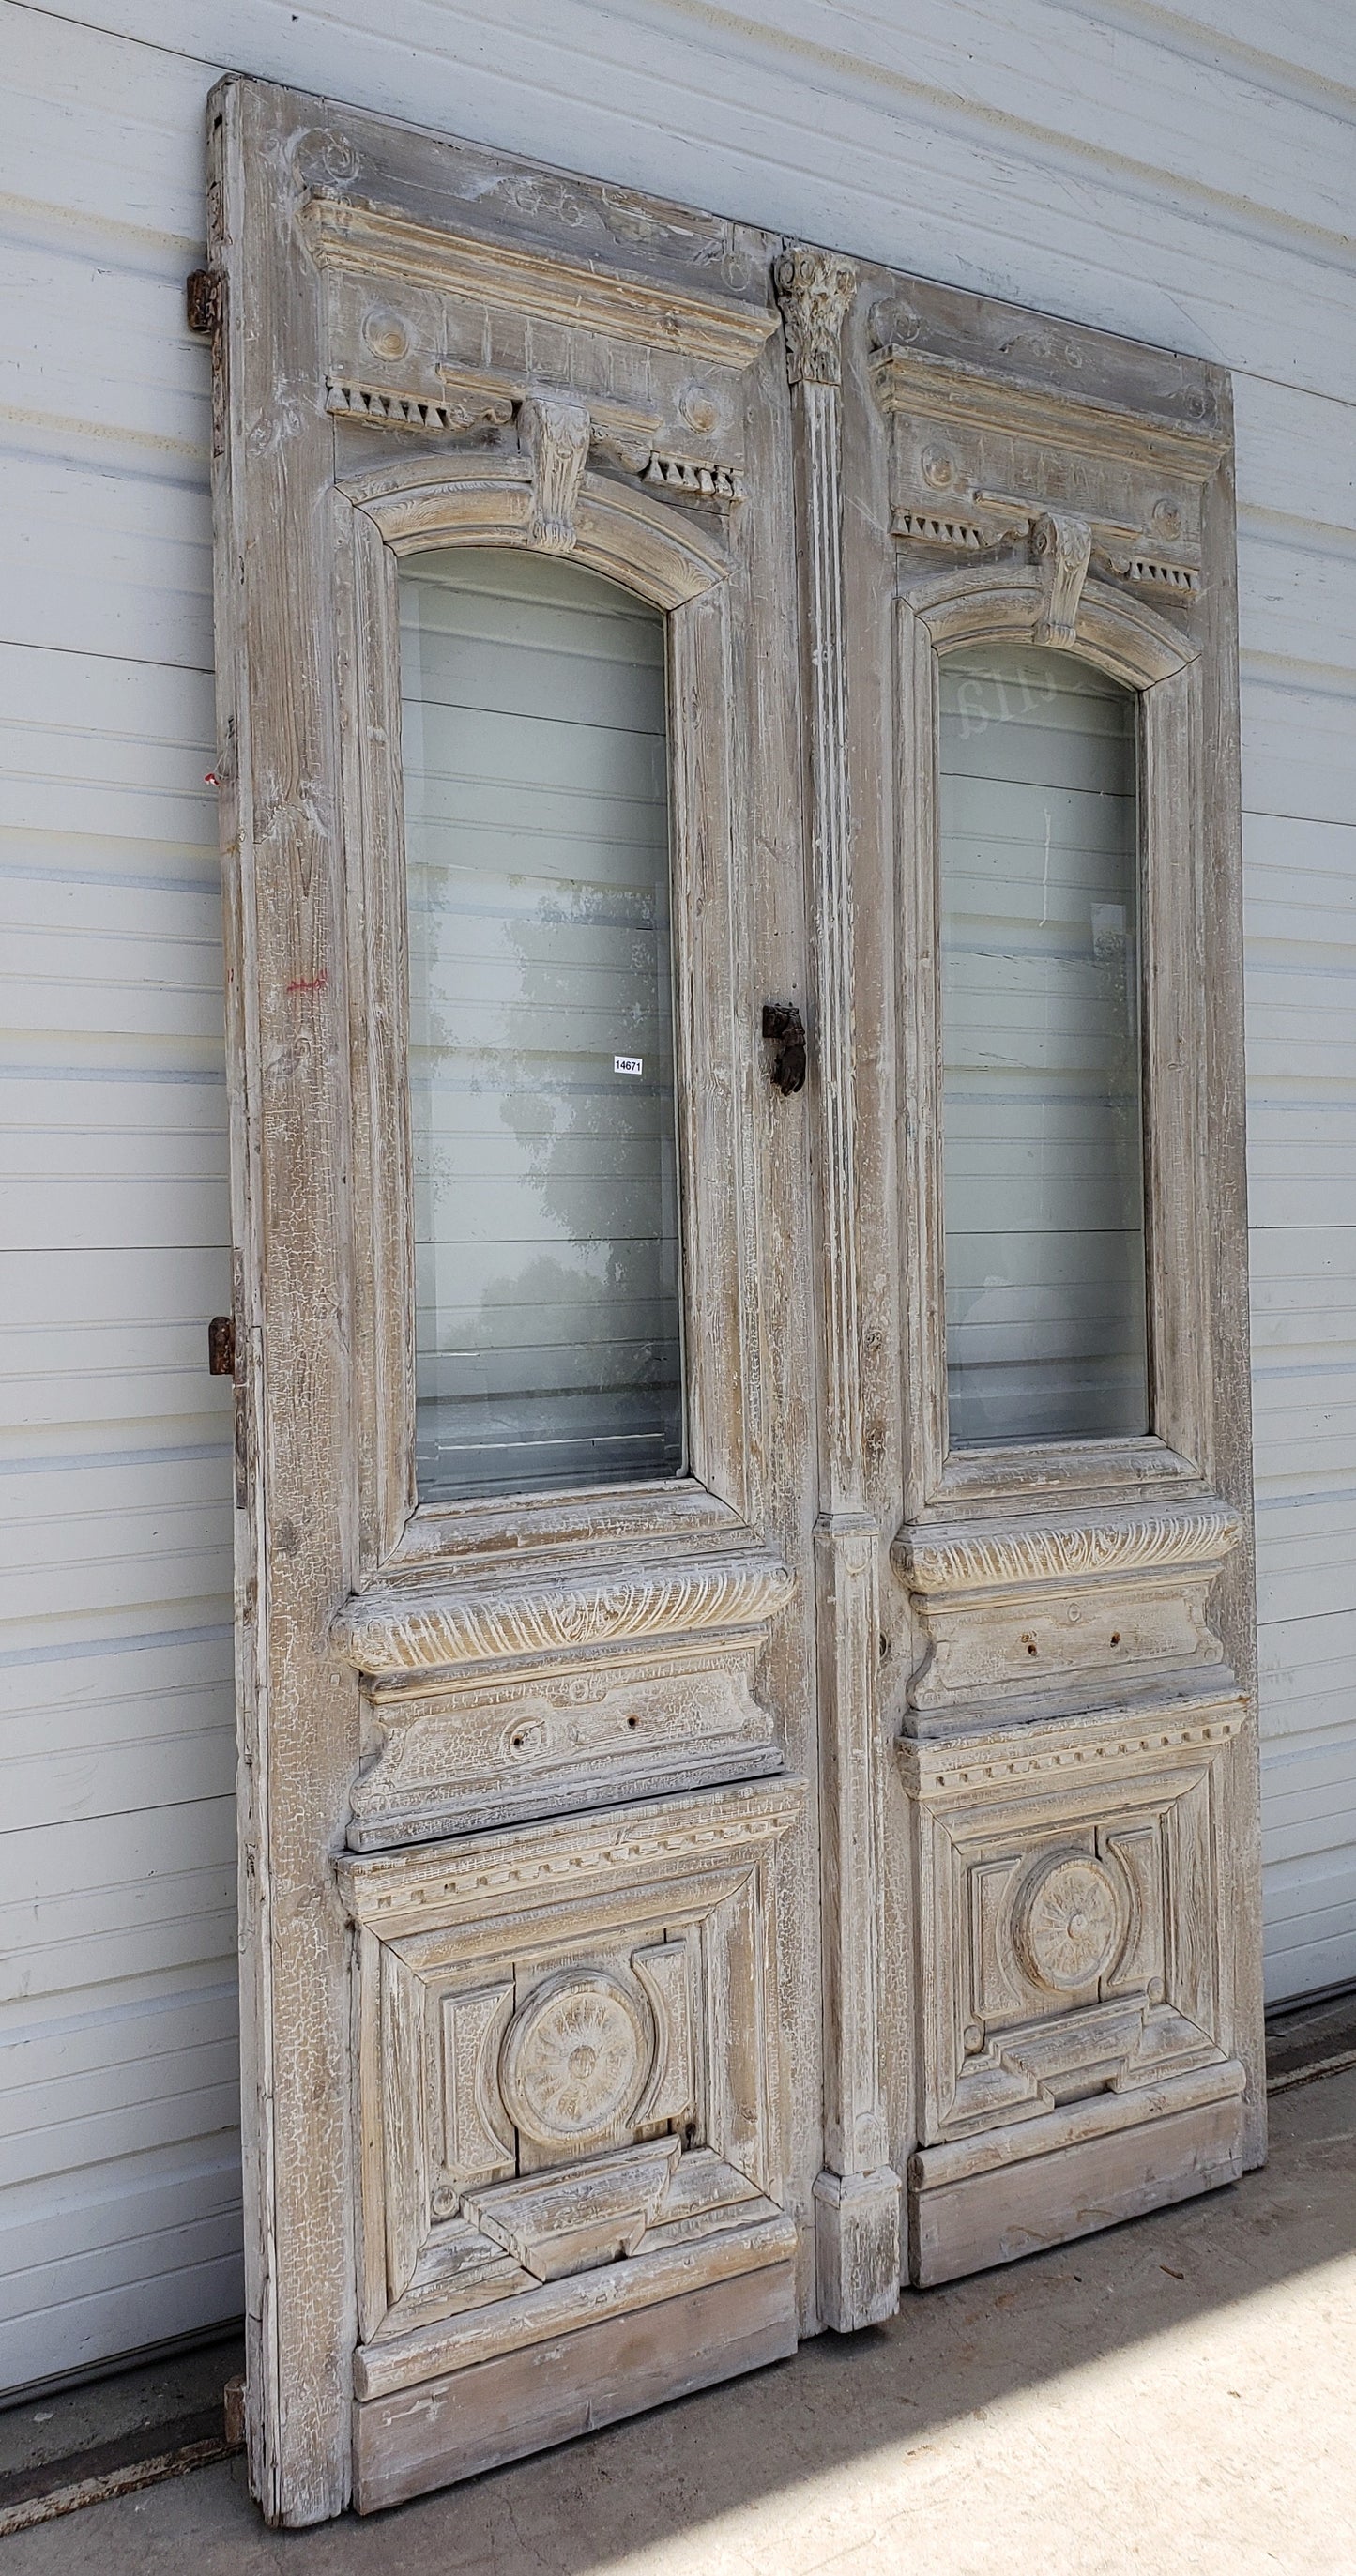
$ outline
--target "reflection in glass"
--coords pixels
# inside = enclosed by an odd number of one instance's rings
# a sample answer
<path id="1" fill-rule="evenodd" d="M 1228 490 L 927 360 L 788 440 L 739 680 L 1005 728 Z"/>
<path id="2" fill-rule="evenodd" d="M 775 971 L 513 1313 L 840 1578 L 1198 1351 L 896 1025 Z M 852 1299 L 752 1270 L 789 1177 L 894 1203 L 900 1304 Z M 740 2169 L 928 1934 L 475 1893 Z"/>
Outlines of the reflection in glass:
<path id="1" fill-rule="evenodd" d="M 951 1445 L 1143 1434 L 1148 1427 L 1140 1045 L 1135 697 L 1100 672 L 1064 652 L 992 647 L 948 655 L 941 664 L 941 833 L 946 1324 Z"/>
<path id="2" fill-rule="evenodd" d="M 411 1110 L 415 1190 L 418 1489 L 422 1500 L 678 1474 L 684 1466 L 669 900 L 665 638 L 662 616 L 617 586 L 576 566 L 507 550 L 454 549 L 408 557 L 401 573 L 402 733 L 409 906 Z"/>

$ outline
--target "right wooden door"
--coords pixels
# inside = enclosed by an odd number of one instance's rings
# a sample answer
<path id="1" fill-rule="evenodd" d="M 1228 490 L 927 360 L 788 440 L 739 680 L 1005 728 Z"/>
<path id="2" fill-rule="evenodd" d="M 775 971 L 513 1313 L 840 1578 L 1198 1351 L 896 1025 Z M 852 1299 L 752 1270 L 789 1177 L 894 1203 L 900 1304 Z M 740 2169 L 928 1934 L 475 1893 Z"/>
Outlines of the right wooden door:
<path id="1" fill-rule="evenodd" d="M 848 537 L 858 922 L 858 1104 L 870 1204 L 867 1275 L 879 1279 L 877 1406 L 865 1423 L 873 1512 L 893 1536 L 885 1718 L 897 1728 L 883 1935 L 900 2004 L 885 2045 L 896 2163 L 908 2165 L 909 2277 L 924 2287 L 1229 2179 L 1263 2154 L 1245 1216 L 1232 458 L 1229 380 L 1210 366 L 878 271 L 858 294 L 847 436 L 856 480 Z"/>

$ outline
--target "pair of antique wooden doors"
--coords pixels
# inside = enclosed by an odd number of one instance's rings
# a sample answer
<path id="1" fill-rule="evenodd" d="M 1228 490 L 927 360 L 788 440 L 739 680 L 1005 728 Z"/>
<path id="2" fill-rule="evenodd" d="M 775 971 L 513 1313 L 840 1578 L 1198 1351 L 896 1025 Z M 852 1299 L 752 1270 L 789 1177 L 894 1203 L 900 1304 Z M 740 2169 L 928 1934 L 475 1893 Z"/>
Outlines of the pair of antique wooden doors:
<path id="1" fill-rule="evenodd" d="M 902 2280 L 925 2286 L 1230 2177 L 1260 2153 L 1241 1138 L 1230 432 L 1227 381 L 1210 368 L 254 83 L 228 81 L 212 99 L 210 261 L 194 299 L 215 340 L 217 584 L 233 1153 L 251 2451 L 256 2492 L 275 2521 L 379 2506 L 896 2311 Z"/>

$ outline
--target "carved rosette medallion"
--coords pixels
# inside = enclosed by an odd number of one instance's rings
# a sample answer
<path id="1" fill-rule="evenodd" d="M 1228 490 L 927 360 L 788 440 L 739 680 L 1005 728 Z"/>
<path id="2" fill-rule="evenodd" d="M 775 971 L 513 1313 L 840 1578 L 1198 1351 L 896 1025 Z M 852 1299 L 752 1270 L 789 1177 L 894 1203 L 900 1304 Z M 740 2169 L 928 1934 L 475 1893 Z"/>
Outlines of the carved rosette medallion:
<path id="1" fill-rule="evenodd" d="M 572 2149 L 601 2140 L 625 2126 L 640 2097 L 653 2055 L 653 2035 L 642 2005 L 616 1979 L 603 1972 L 569 1973 L 533 1994 L 514 2019 L 505 2038 L 500 2070 L 501 2093 L 517 2128 L 542 2147 Z"/>
<path id="2" fill-rule="evenodd" d="M 841 257 L 802 245 L 783 251 L 774 265 L 774 284 L 783 315 L 789 382 L 794 386 L 801 383 L 837 386 L 841 380 L 841 331 L 856 291 L 857 273 L 852 263 Z"/>
<path id="3" fill-rule="evenodd" d="M 1128 1906 L 1122 1889 L 1102 1862 L 1085 1853 L 1065 1851 L 1047 1855 L 1030 1871 L 1016 1898 L 1013 1919 L 1014 1938 L 1022 1964 L 1034 1981 L 1058 1993 L 1074 1993 L 1108 1973 L 1122 1950 L 1128 1928 Z"/>

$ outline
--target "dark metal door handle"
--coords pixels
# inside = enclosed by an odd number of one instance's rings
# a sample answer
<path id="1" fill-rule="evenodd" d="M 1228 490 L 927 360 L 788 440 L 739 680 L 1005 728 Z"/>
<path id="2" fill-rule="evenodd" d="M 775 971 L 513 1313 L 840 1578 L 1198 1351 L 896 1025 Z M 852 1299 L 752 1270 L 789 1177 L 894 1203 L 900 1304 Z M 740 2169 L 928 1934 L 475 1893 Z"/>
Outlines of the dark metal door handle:
<path id="1" fill-rule="evenodd" d="M 795 1006 L 767 1003 L 762 1008 L 762 1032 L 768 1051 L 768 1067 L 771 1082 L 785 1097 L 803 1089 L 806 1077 L 806 1035 L 800 1012 Z"/>

